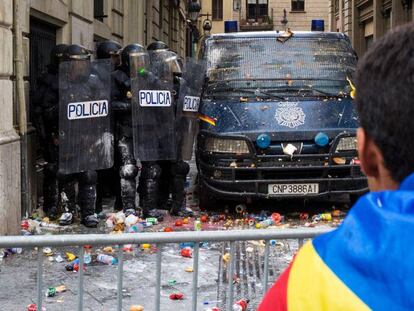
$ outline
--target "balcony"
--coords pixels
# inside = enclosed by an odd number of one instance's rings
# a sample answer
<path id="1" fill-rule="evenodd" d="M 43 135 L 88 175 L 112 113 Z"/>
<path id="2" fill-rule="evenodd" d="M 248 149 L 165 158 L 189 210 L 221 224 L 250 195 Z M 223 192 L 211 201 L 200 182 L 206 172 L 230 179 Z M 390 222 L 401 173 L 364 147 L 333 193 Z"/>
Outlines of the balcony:
<path id="1" fill-rule="evenodd" d="M 242 19 L 240 22 L 240 31 L 244 32 L 245 31 L 270 31 L 274 28 L 272 19 L 267 16 L 263 18 L 251 19 L 246 19 L 248 20 Z"/>

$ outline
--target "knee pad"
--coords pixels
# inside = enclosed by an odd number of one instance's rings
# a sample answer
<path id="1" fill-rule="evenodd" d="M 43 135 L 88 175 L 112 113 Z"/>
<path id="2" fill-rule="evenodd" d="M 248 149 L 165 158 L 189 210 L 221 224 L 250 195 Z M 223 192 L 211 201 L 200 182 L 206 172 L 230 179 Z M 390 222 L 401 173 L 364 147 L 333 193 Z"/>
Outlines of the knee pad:
<path id="1" fill-rule="evenodd" d="M 136 166 L 137 162 L 134 158 L 130 157 L 128 158 L 126 158 L 123 164 L 125 165 L 123 166 L 130 165 Z"/>
<path id="2" fill-rule="evenodd" d="M 126 164 L 120 168 L 120 177 L 126 179 L 134 179 L 138 174 L 138 168 L 136 165 L 130 164 Z"/>
<path id="3" fill-rule="evenodd" d="M 49 163 L 45 165 L 44 170 L 44 175 L 48 177 L 53 177 L 57 175 L 57 170 L 58 172 L 57 165 L 58 164 L 53 163 Z"/>
<path id="4" fill-rule="evenodd" d="M 141 176 L 145 179 L 158 179 L 161 175 L 162 170 L 160 166 L 157 164 L 144 164 L 142 168 Z"/>
<path id="5" fill-rule="evenodd" d="M 83 184 L 90 185 L 96 184 L 97 182 L 97 175 L 96 171 L 87 171 L 80 174 L 79 182 Z"/>
<path id="6" fill-rule="evenodd" d="M 177 162 L 172 164 L 171 167 L 171 174 L 174 176 L 186 176 L 189 172 L 190 171 L 190 167 L 188 163 L 183 161 L 179 161 Z"/>

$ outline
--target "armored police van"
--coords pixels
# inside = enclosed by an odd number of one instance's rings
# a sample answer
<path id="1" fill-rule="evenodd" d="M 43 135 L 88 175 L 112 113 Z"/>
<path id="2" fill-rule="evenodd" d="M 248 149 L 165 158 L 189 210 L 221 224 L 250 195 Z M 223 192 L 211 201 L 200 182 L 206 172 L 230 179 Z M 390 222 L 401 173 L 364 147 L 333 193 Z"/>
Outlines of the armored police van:
<path id="1" fill-rule="evenodd" d="M 358 118 L 352 102 L 353 89 L 352 78 L 358 60 L 347 37 L 341 33 L 311 32 L 286 32 L 270 32 L 232 33 L 212 35 L 204 41 L 202 57 L 207 61 L 207 76 L 200 108 L 200 129 L 197 140 L 196 159 L 199 171 L 200 208 L 207 208 L 219 199 L 247 202 L 257 199 L 305 198 L 330 197 L 344 194 L 354 196 L 367 191 L 367 181 L 360 168 L 356 150 L 356 129 L 358 125 Z"/>

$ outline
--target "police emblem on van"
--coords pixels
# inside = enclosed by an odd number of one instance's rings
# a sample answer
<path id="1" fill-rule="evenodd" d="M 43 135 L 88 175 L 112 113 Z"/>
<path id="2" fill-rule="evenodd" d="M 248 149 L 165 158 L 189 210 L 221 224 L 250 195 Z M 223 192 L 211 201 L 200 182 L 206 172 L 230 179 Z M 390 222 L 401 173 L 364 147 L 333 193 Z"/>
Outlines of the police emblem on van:
<path id="1" fill-rule="evenodd" d="M 90 118 L 104 117 L 108 116 L 109 109 L 107 100 L 98 100 L 94 101 L 79 102 L 69 103 L 67 107 L 67 115 L 69 120 L 83 119 Z"/>
<path id="2" fill-rule="evenodd" d="M 171 96 L 171 92 L 167 90 L 141 90 L 139 93 L 139 105 L 142 107 L 170 107 L 171 105 L 172 100 Z"/>
<path id="3" fill-rule="evenodd" d="M 279 103 L 276 111 L 275 118 L 280 126 L 285 126 L 291 128 L 295 128 L 299 126 L 304 124 L 306 116 L 303 111 L 302 108 L 297 106 L 297 103 Z"/>

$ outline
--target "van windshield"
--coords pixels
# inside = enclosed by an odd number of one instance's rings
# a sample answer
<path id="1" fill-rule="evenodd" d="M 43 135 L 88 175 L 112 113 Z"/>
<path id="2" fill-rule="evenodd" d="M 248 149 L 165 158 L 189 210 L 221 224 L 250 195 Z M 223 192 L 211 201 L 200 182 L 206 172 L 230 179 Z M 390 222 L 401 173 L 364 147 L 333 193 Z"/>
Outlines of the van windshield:
<path id="1" fill-rule="evenodd" d="M 275 37 L 241 38 L 222 38 L 207 40 L 206 45 L 207 75 L 209 79 L 209 86 L 207 90 L 207 95 L 215 92 L 236 90 L 240 93 L 244 90 L 261 90 L 284 96 L 326 95 L 334 96 L 349 93 L 350 87 L 347 78 L 353 75 L 356 67 L 357 59 L 348 41 L 344 39 L 332 38 L 298 37 L 294 36 L 282 43 Z"/>

